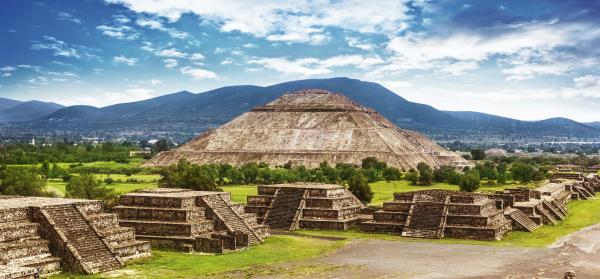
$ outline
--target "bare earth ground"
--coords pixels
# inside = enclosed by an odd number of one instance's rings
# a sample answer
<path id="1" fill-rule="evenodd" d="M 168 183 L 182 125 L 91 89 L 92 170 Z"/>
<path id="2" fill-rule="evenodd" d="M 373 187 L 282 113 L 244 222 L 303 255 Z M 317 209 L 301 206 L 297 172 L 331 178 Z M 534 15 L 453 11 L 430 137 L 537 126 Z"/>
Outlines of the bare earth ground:
<path id="1" fill-rule="evenodd" d="M 218 277 L 275 278 L 562 278 L 566 271 L 575 271 L 578 278 L 600 278 L 600 224 L 579 231 L 563 238 L 546 248 L 501 247 L 472 245 L 376 240 L 355 240 L 332 254 L 317 259 L 276 265 L 267 267 L 257 268 L 258 272 L 236 272 L 222 275 Z"/>

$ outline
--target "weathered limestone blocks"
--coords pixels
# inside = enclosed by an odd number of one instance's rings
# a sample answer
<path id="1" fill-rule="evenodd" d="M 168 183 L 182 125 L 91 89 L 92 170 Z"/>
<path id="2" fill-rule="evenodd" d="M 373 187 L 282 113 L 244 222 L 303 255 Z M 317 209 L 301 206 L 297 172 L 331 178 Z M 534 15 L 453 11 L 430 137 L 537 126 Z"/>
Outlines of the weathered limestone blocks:
<path id="1" fill-rule="evenodd" d="M 1 197 L 0 202 L 0 278 L 6 269 L 23 271 L 20 267 L 32 269 L 34 273 L 22 272 L 14 275 L 5 275 L 5 278 L 25 278 L 54 273 L 64 269 L 76 272 L 93 273 L 106 271 L 121 267 L 124 261 L 132 258 L 150 255 L 149 244 L 134 239 L 133 231 L 119 227 L 115 215 L 102 213 L 102 205 L 100 201 L 31 197 Z"/>
<path id="2" fill-rule="evenodd" d="M 307 183 L 264 185 L 258 186 L 258 196 L 248 196 L 245 211 L 257 214 L 259 223 L 267 224 L 273 229 L 293 230 L 297 228 L 311 228 L 345 230 L 361 221 L 358 215 L 365 206 L 345 188 L 339 185 Z"/>
<path id="3" fill-rule="evenodd" d="M 420 191 L 396 194 L 394 201 L 384 203 L 381 210 L 374 212 L 372 220 L 361 223 L 361 229 L 365 231 L 374 232 L 400 233 L 404 236 L 434 238 L 450 237 L 488 240 L 501 239 L 506 232 L 510 230 L 511 221 L 505 219 L 503 212 L 503 204 L 482 195 L 442 190 L 426 190 Z"/>
<path id="4" fill-rule="evenodd" d="M 123 195 L 119 205 L 114 208 L 119 217 L 119 225 L 135 230 L 137 238 L 149 241 L 156 246 L 169 247 L 188 252 L 196 251 L 200 252 L 221 253 L 261 243 L 263 238 L 268 232 L 268 227 L 256 224 L 256 215 L 244 213 L 243 206 L 231 202 L 229 193 L 221 192 L 213 192 L 193 191 L 185 189 L 173 189 L 161 188 Z"/>

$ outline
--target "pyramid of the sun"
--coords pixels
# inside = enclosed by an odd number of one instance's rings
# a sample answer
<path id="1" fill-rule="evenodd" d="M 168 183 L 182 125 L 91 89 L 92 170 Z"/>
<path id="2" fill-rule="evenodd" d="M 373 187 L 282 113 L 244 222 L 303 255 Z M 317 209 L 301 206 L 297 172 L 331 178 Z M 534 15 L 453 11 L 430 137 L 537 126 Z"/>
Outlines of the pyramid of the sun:
<path id="1" fill-rule="evenodd" d="M 425 162 L 431 166 L 450 165 L 458 166 L 469 164 L 463 158 L 443 148 L 419 133 L 398 128 L 391 122 L 373 110 L 357 104 L 343 95 L 317 89 L 309 89 L 286 94 L 265 105 L 256 107 L 218 128 L 207 132 L 190 142 L 177 149 L 160 153 L 146 165 L 151 166 L 163 166 L 173 164 L 182 159 L 198 164 L 217 163 L 225 163 L 239 165 L 251 162 L 265 162 L 272 166 L 283 165 L 289 162 L 295 165 L 315 167 L 325 160 L 331 164 L 341 163 L 360 164 L 363 158 L 374 157 L 392 166 L 407 170 L 415 167 L 420 162 Z"/>

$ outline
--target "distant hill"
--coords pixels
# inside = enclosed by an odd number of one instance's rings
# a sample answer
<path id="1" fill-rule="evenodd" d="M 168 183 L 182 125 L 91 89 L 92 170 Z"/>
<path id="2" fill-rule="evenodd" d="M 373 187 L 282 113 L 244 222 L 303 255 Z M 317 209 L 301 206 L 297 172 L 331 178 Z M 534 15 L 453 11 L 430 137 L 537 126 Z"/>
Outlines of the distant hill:
<path id="1" fill-rule="evenodd" d="M 501 139 L 522 138 L 600 138 L 600 129 L 598 125 L 584 124 L 563 118 L 555 118 L 539 121 L 523 121 L 477 112 L 454 112 L 438 110 L 430 106 L 409 101 L 379 84 L 346 78 L 332 78 L 330 79 L 312 79 L 292 81 L 264 87 L 245 85 L 224 87 L 197 94 L 184 91 L 142 101 L 119 104 L 101 108 L 86 106 L 76 106 L 61 108 L 21 127 L 21 130 L 31 133 L 59 133 L 66 131 L 77 134 L 88 135 L 92 132 L 97 136 L 132 135 L 154 135 L 158 137 L 174 137 L 181 140 L 186 140 L 207 129 L 217 127 L 256 106 L 272 101 L 286 92 L 309 88 L 317 88 L 340 93 L 361 104 L 375 109 L 400 127 L 423 132 L 435 138 L 445 140 L 487 138 Z M 18 133 L 16 127 L 7 127 L 10 132 Z"/>
<path id="2" fill-rule="evenodd" d="M 64 107 L 63 106 L 55 103 L 50 102 L 32 101 L 25 102 L 20 102 L 16 105 L 12 106 L 0 111 L 0 121 L 20 122 L 25 121 L 30 121 L 39 119 L 52 113 Z"/>
<path id="3" fill-rule="evenodd" d="M 0 97 L 0 111 L 13 107 L 23 102 L 15 100 Z"/>

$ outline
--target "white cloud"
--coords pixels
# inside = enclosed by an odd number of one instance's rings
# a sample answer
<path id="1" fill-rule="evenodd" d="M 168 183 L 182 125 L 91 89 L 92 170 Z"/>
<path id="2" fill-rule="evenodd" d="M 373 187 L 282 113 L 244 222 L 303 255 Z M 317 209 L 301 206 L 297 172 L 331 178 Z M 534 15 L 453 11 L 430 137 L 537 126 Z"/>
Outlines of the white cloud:
<path id="1" fill-rule="evenodd" d="M 189 34 L 185 32 L 177 30 L 173 28 L 168 28 L 164 27 L 162 22 L 161 21 L 157 19 L 145 18 L 140 18 L 136 20 L 136 24 L 140 26 L 145 27 L 156 30 L 167 32 L 171 37 L 181 39 L 185 39 L 189 37 Z"/>
<path id="2" fill-rule="evenodd" d="M 92 53 L 93 49 L 84 46 L 66 43 L 65 41 L 59 40 L 51 36 L 44 36 L 45 42 L 35 42 L 31 47 L 32 50 L 52 50 L 54 56 L 61 56 L 71 58 L 82 58 L 100 60 L 102 59 L 100 57 Z"/>
<path id="3" fill-rule="evenodd" d="M 58 15 L 58 19 L 61 20 L 66 21 L 70 21 L 77 24 L 81 24 L 82 22 L 80 19 L 66 12 L 59 12 Z"/>
<path id="4" fill-rule="evenodd" d="M 139 38 L 140 38 L 140 34 L 134 29 L 131 27 L 125 25 L 119 26 L 100 25 L 95 28 L 103 32 L 101 34 L 111 37 L 122 40 L 135 40 Z"/>
<path id="5" fill-rule="evenodd" d="M 248 43 L 241 45 L 245 48 L 254 48 L 259 47 L 255 44 L 251 43 Z"/>
<path id="6" fill-rule="evenodd" d="M 218 78 L 217 74 L 211 71 L 199 68 L 194 68 L 187 66 L 179 69 L 182 74 L 191 76 L 192 78 L 196 80 L 203 79 L 218 79 Z"/>
<path id="7" fill-rule="evenodd" d="M 221 65 L 230 65 L 234 63 L 234 61 L 232 59 L 228 58 L 220 62 Z"/>
<path id="8" fill-rule="evenodd" d="M 174 48 L 170 48 L 172 49 L 166 49 L 158 51 L 156 53 L 157 56 L 166 57 L 171 57 L 182 58 L 186 56 L 186 54 Z"/>
<path id="9" fill-rule="evenodd" d="M 365 69 L 371 68 L 373 66 L 383 63 L 382 59 L 376 56 L 369 57 L 365 57 L 361 55 L 341 55 L 324 59 L 312 58 L 302 58 L 294 60 L 289 60 L 286 58 L 254 58 L 249 60 L 248 63 L 260 65 L 266 68 L 287 74 L 293 74 L 307 76 L 329 74 L 333 72 L 331 68 L 349 66 L 354 66 L 358 68 Z"/>
<path id="10" fill-rule="evenodd" d="M 347 37 L 345 38 L 348 45 L 348 46 L 361 49 L 366 51 L 370 51 L 374 49 L 376 47 L 372 44 L 361 42 L 359 38 L 355 37 Z"/>
<path id="11" fill-rule="evenodd" d="M 113 61 L 117 64 L 124 64 L 130 66 L 134 66 L 138 61 L 138 59 L 136 58 L 129 58 L 122 55 L 118 56 L 113 57 Z"/>
<path id="12" fill-rule="evenodd" d="M 115 21 L 122 24 L 129 23 L 131 21 L 127 16 L 121 15 L 114 15 L 113 17 L 114 21 Z"/>
<path id="13" fill-rule="evenodd" d="M 1 68 L 0 67 L 0 71 L 12 71 L 16 70 L 16 68 L 12 66 L 5 66 Z"/>
<path id="14" fill-rule="evenodd" d="M 596 75 L 586 75 L 584 76 L 578 77 L 573 80 L 576 88 L 587 88 L 595 86 L 600 86 L 600 76 Z"/>
<path id="15" fill-rule="evenodd" d="M 200 53 L 192 53 L 194 54 L 190 55 L 189 59 L 192 60 L 201 60 L 205 59 L 205 56 Z"/>
<path id="16" fill-rule="evenodd" d="M 192 13 L 200 16 L 204 20 L 216 25 L 224 32 L 238 31 L 274 41 L 323 43 L 328 39 L 323 27 L 332 27 L 364 33 L 378 33 L 391 35 L 407 28 L 407 22 L 411 17 L 405 1 L 391 0 L 369 1 L 352 0 L 342 1 L 327 0 L 315 1 L 287 1 L 269 0 L 257 2 L 253 1 L 237 0 L 228 1 L 227 6 L 220 3 L 208 1 L 135 0 L 105 0 L 110 3 L 121 3 L 137 13 L 145 13 L 167 18 L 171 21 L 177 21 L 183 13 Z"/>
<path id="17" fill-rule="evenodd" d="M 177 66 L 178 65 L 178 61 L 176 59 L 168 58 L 169 59 L 164 59 L 163 62 L 165 63 L 165 67 L 169 68 L 173 68 Z"/>
<path id="18" fill-rule="evenodd" d="M 150 84 L 155 85 L 161 84 L 164 83 L 160 80 L 156 79 L 153 79 L 149 81 Z"/>
<path id="19" fill-rule="evenodd" d="M 571 69 L 568 65 L 564 64 L 521 64 L 523 65 L 518 65 L 511 68 L 502 69 L 502 73 L 509 75 L 506 79 L 508 81 L 519 81 L 531 79 L 537 76 L 542 75 L 564 75 Z"/>
<path id="20" fill-rule="evenodd" d="M 12 76 L 12 74 L 8 72 L 3 73 L 1 76 L 4 77 L 8 77 Z"/>
<path id="21" fill-rule="evenodd" d="M 515 25 L 505 26 L 505 31 L 494 30 L 488 34 L 471 33 L 466 31 L 440 36 L 417 33 L 411 33 L 391 39 L 386 48 L 393 53 L 389 64 L 378 70 L 379 73 L 400 73 L 411 70 L 432 70 L 459 75 L 471 70 L 477 69 L 479 63 L 497 58 L 502 61 L 503 73 L 508 75 L 507 80 L 521 80 L 530 79 L 540 75 L 561 75 L 567 73 L 570 68 L 569 64 L 564 62 L 573 58 L 558 54 L 560 48 L 572 47 L 581 40 L 591 40 L 600 37 L 600 33 L 583 24 L 561 24 L 556 21 L 548 22 L 531 22 Z"/>

